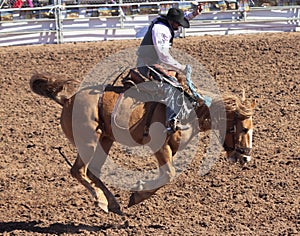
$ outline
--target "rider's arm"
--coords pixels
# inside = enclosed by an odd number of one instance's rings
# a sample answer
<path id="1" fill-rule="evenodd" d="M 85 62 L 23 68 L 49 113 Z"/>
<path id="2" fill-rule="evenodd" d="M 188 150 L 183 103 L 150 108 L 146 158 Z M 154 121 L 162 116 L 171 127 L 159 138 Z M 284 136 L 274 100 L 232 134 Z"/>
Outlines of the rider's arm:
<path id="1" fill-rule="evenodd" d="M 196 15 L 195 16 L 194 12 L 185 12 L 185 14 L 184 14 L 186 19 L 189 21 L 193 19 Z"/>
<path id="2" fill-rule="evenodd" d="M 170 44 L 171 34 L 171 33 L 168 27 L 164 25 L 160 24 L 155 24 L 152 30 L 152 36 L 153 44 L 159 58 L 160 62 L 172 68 L 172 69 L 179 70 L 183 71 L 185 69 L 185 65 L 182 65 L 171 56 L 169 50 L 171 46 Z"/>
<path id="3" fill-rule="evenodd" d="M 199 4 L 198 4 L 196 8 L 195 8 L 193 12 L 187 12 L 183 13 L 185 14 L 185 18 L 189 21 L 191 20 L 202 12 L 203 8 L 204 7 L 202 3 L 201 3 Z"/>

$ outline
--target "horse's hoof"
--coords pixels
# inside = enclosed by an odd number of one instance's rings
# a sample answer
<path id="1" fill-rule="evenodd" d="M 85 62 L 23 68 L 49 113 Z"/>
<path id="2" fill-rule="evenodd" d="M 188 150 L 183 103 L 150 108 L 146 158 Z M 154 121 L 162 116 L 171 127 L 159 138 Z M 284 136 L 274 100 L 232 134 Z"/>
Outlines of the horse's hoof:
<path id="1" fill-rule="evenodd" d="M 120 216 L 123 216 L 125 214 L 119 209 L 121 208 L 116 208 L 118 209 L 109 209 L 109 211 L 116 214 Z"/>
<path id="2" fill-rule="evenodd" d="M 157 189 L 156 190 L 150 191 L 143 191 L 133 192 L 130 197 L 128 205 L 128 207 L 130 207 L 134 205 L 138 204 L 145 200 L 149 198 L 155 193 Z"/>
<path id="3" fill-rule="evenodd" d="M 118 204 L 113 205 L 115 206 L 111 206 L 108 208 L 109 212 L 111 212 L 121 216 L 123 215 L 123 213 L 120 208 L 120 205 Z"/>
<path id="4" fill-rule="evenodd" d="M 131 191 L 135 191 L 133 192 L 138 191 L 142 191 L 144 187 L 143 187 L 145 183 L 144 181 L 140 180 L 131 188 Z"/>
<path id="5" fill-rule="evenodd" d="M 136 204 L 135 201 L 135 193 L 132 193 L 129 200 L 128 207 L 130 207 Z"/>
<path id="6" fill-rule="evenodd" d="M 106 213 L 110 212 L 109 211 L 107 205 L 107 204 L 101 202 L 95 201 L 95 206 L 97 207 L 99 207 Z"/>

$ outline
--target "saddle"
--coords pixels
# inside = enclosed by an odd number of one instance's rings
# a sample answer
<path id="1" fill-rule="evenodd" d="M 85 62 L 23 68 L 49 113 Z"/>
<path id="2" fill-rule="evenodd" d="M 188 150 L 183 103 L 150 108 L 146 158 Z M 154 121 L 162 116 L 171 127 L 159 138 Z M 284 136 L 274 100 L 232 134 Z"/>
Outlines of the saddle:
<path id="1" fill-rule="evenodd" d="M 163 67 L 157 64 L 152 65 L 154 66 L 149 67 L 149 75 L 150 76 L 146 77 L 139 72 L 137 68 L 130 69 L 126 76 L 122 78 L 121 82 L 124 86 L 126 90 L 127 89 L 138 84 L 148 81 L 154 81 L 165 82 L 181 90 L 183 90 L 184 93 L 191 102 L 195 102 L 196 101 L 193 97 L 193 95 L 188 87 L 186 83 L 185 75 L 182 74 L 177 72 L 164 69 Z"/>

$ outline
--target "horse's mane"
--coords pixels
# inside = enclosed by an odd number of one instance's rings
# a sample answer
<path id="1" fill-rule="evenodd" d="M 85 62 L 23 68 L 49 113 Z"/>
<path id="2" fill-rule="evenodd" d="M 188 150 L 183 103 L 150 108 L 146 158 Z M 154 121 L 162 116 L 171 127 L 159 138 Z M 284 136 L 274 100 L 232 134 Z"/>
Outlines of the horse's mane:
<path id="1" fill-rule="evenodd" d="M 244 118 L 248 118 L 252 116 L 254 112 L 254 110 L 252 106 L 250 101 L 246 99 L 241 99 L 237 96 L 231 94 L 227 94 L 223 96 L 223 97 L 216 101 L 217 102 L 221 102 L 224 104 L 226 111 L 230 112 L 237 112 L 238 116 Z"/>
<path id="2" fill-rule="evenodd" d="M 219 110 L 220 109 L 224 109 L 224 107 L 227 112 L 237 112 L 238 115 L 243 119 L 253 116 L 254 112 L 254 108 L 251 101 L 245 98 L 244 94 L 242 98 L 241 98 L 235 95 L 228 93 L 226 93 L 221 96 L 207 92 L 203 93 L 213 99 L 212 104 L 214 106 Z"/>

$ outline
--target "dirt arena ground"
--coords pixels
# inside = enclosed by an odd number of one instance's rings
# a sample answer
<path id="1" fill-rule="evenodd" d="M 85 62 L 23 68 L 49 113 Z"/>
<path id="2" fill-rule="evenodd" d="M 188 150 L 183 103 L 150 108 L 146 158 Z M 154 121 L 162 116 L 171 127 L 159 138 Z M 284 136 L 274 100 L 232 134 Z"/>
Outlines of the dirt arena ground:
<path id="1" fill-rule="evenodd" d="M 203 65 L 211 75 L 215 76 L 219 89 L 223 92 L 241 93 L 242 87 L 246 88 L 248 97 L 258 101 L 254 118 L 255 129 L 254 134 L 253 159 L 247 167 L 242 169 L 237 165 L 231 165 L 221 156 L 206 176 L 199 176 L 199 166 L 204 153 L 204 147 L 200 147 L 199 152 L 190 165 L 175 181 L 161 189 L 151 199 L 131 208 L 126 207 L 130 192 L 111 187 L 126 214 L 122 217 L 110 213 L 106 214 L 96 207 L 87 191 L 71 177 L 68 166 L 56 148 L 60 147 L 72 162 L 75 157 L 75 152 L 61 131 L 59 123 L 61 108 L 54 102 L 36 95 L 29 90 L 29 79 L 35 70 L 55 73 L 67 78 L 75 78 L 80 80 L 102 59 L 128 47 L 137 46 L 139 41 L 122 41 L 12 47 L 0 47 L 1 128 L 0 169 L 0 235 L 209 235 L 300 235 L 300 49 L 300 33 L 268 34 L 229 36 L 207 36 L 175 40 L 174 46 L 191 55 Z"/>

